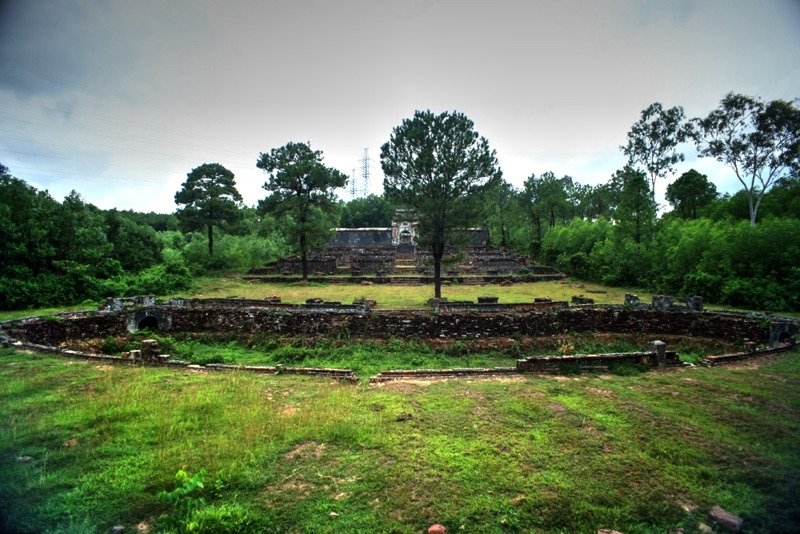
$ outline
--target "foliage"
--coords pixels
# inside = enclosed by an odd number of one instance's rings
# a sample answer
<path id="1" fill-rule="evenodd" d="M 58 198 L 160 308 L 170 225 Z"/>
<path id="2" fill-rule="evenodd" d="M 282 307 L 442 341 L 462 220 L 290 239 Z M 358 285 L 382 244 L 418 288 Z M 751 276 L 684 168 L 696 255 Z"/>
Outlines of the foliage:
<path id="1" fill-rule="evenodd" d="M 748 221 L 664 218 L 657 223 L 651 240 L 637 243 L 630 233 L 611 226 L 604 220 L 593 222 L 577 220 L 568 226 L 554 229 L 544 237 L 542 249 L 543 258 L 568 273 L 607 284 L 645 287 L 657 292 L 687 296 L 700 295 L 708 302 L 761 310 L 800 310 L 800 302 L 796 288 L 800 287 L 800 218 L 767 218 L 754 228 Z"/>
<path id="2" fill-rule="evenodd" d="M 642 111 L 640 120 L 633 124 L 627 135 L 628 140 L 627 145 L 620 147 L 623 153 L 629 158 L 628 165 L 635 168 L 639 164 L 643 166 L 649 177 L 651 199 L 655 201 L 655 190 L 656 180 L 666 178 L 667 174 L 675 173 L 674 165 L 684 160 L 684 155 L 677 151 L 677 147 L 685 138 L 684 120 L 685 116 L 683 108 L 678 106 L 668 109 L 664 109 L 661 103 L 655 102 Z"/>
<path id="3" fill-rule="evenodd" d="M 394 214 L 394 206 L 383 196 L 371 194 L 366 197 L 352 199 L 344 205 L 341 213 L 340 226 L 346 228 L 364 228 L 387 227 L 391 226 Z"/>
<path id="4" fill-rule="evenodd" d="M 182 469 L 175 474 L 175 488 L 170 491 L 161 491 L 156 496 L 158 501 L 168 505 L 171 509 L 170 513 L 159 518 L 159 524 L 169 530 L 183 534 L 197 531 L 198 524 L 194 517 L 195 513 L 205 505 L 205 499 L 200 494 L 205 487 L 203 481 L 205 470 L 201 470 L 191 477 Z"/>
<path id="5" fill-rule="evenodd" d="M 224 503 L 219 505 L 205 506 L 196 510 L 191 517 L 192 533 L 199 534 L 235 534 L 260 533 L 265 532 L 263 525 L 259 525 L 257 520 L 251 512 L 239 503 Z"/>
<path id="6" fill-rule="evenodd" d="M 530 246 L 531 255 L 537 255 L 540 249 L 542 238 L 546 230 L 554 227 L 558 224 L 565 224 L 574 217 L 574 210 L 575 206 L 571 201 L 570 192 L 573 187 L 572 177 L 557 178 L 552 172 L 547 172 L 537 178 L 533 173 L 524 183 L 520 198 L 529 223 L 533 225 L 535 232 L 531 237 Z"/>
<path id="7" fill-rule="evenodd" d="M 765 103 L 759 98 L 729 92 L 721 101 L 719 107 L 704 118 L 693 118 L 691 132 L 701 157 L 713 157 L 731 168 L 746 192 L 751 224 L 755 224 L 763 197 L 778 179 L 796 171 L 800 166 L 800 111 L 793 102 L 778 100 Z"/>
<path id="8" fill-rule="evenodd" d="M 591 279 L 599 266 L 592 263 L 593 259 L 592 253 L 595 247 L 602 244 L 608 239 L 612 237 L 613 227 L 610 222 L 605 219 L 600 219 L 594 223 L 586 220 L 575 219 L 569 226 L 554 228 L 547 235 L 542 245 L 542 258 L 547 262 L 556 266 L 563 271 L 567 272 L 584 279 Z"/>
<path id="9" fill-rule="evenodd" d="M 180 256 L 170 255 L 164 247 L 164 242 L 151 227 L 138 224 L 130 213 L 113 210 L 104 212 L 85 202 L 75 190 L 60 203 L 22 181 L 5 173 L 0 178 L 0 255 L 3 259 L 3 271 L 0 275 L 0 309 L 15 309 L 79 303 L 85 301 L 100 301 L 111 295 L 122 296 L 143 293 L 165 293 L 189 287 L 191 280 Z"/>
<path id="10" fill-rule="evenodd" d="M 112 247 L 110 254 L 111 258 L 118 261 L 121 267 L 126 271 L 137 272 L 152 266 L 160 261 L 163 245 L 156 232 L 152 227 L 139 224 L 133 221 L 129 214 L 112 209 L 105 213 L 105 220 L 107 228 L 107 238 Z"/>
<path id="11" fill-rule="evenodd" d="M 143 271 L 137 275 L 130 275 L 121 279 L 124 285 L 116 295 L 128 296 L 139 295 L 165 295 L 177 291 L 186 290 L 191 287 L 192 279 L 188 268 L 185 264 L 182 257 L 173 253 L 165 253 L 164 261 Z"/>
<path id="12" fill-rule="evenodd" d="M 494 151 L 490 150 L 488 142 L 475 131 L 473 122 L 462 113 L 446 112 L 436 115 L 430 111 L 416 111 L 413 118 L 405 120 L 393 130 L 389 140 L 381 149 L 381 163 L 384 174 L 384 189 L 387 199 L 401 206 L 413 209 L 419 219 L 417 228 L 418 244 L 430 248 L 434 263 L 435 298 L 441 298 L 441 263 L 447 245 L 459 245 L 466 233 L 457 231 L 483 220 L 485 194 L 495 186 L 501 177 Z"/>
<path id="13" fill-rule="evenodd" d="M 118 212 L 122 217 L 142 226 L 148 226 L 158 232 L 176 231 L 179 230 L 179 223 L 175 213 L 166 214 L 151 212 L 144 213 L 131 210 L 123 210 Z"/>
<path id="14" fill-rule="evenodd" d="M 240 220 L 242 216 L 240 209 L 242 198 L 236 187 L 233 173 L 218 163 L 206 163 L 191 170 L 187 175 L 187 179 L 182 185 L 182 189 L 175 194 L 175 200 L 176 204 L 185 206 L 175 213 L 184 231 L 195 231 L 203 228 L 207 228 L 208 242 L 208 254 L 212 257 L 214 251 L 213 228 L 228 224 L 233 224 Z"/>
<path id="15" fill-rule="evenodd" d="M 708 177 L 692 169 L 683 174 L 667 187 L 666 198 L 683 219 L 697 218 L 698 211 L 711 204 L 717 197 L 716 185 L 708 181 Z"/>
<path id="16" fill-rule="evenodd" d="M 644 173 L 635 170 L 630 167 L 626 167 L 614 174 L 609 184 L 611 189 L 614 201 L 613 218 L 616 223 L 616 229 L 624 236 L 631 239 L 638 244 L 650 240 L 654 227 L 656 215 L 656 205 L 649 191 Z"/>
<path id="17" fill-rule="evenodd" d="M 208 256 L 206 249 L 206 239 L 204 235 L 196 233 L 186 235 L 188 241 L 177 248 L 185 259 L 187 265 L 193 274 L 202 274 L 216 272 L 246 271 L 252 268 L 261 267 L 286 254 L 288 250 L 284 237 L 280 232 L 271 232 L 265 237 L 251 234 L 243 236 L 233 236 L 222 233 L 215 241 L 215 253 L 213 257 Z"/>
<path id="18" fill-rule="evenodd" d="M 282 147 L 272 149 L 270 153 L 261 153 L 256 165 L 269 175 L 268 180 L 262 187 L 269 192 L 268 197 L 259 202 L 259 212 L 263 214 L 269 213 L 279 219 L 287 238 L 300 252 L 304 280 L 308 280 L 308 252 L 321 247 L 331 236 L 331 229 L 335 227 L 339 216 L 338 207 L 334 201 L 335 189 L 344 187 L 347 182 L 347 175 L 337 170 L 324 165 L 322 151 L 313 151 L 308 143 L 291 142 Z"/>
<path id="19" fill-rule="evenodd" d="M 525 226 L 524 213 L 518 206 L 520 192 L 502 178 L 496 186 L 489 191 L 487 201 L 489 205 L 487 219 L 490 237 L 495 245 L 511 249 L 525 250 L 528 241 L 525 237 Z"/>

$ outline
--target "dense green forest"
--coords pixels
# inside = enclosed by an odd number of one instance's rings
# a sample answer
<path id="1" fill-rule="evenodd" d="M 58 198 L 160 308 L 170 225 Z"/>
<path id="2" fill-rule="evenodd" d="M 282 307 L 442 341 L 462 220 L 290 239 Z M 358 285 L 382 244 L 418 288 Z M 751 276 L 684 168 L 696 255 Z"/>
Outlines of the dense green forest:
<path id="1" fill-rule="evenodd" d="M 486 200 L 491 207 L 487 222 L 494 244 L 520 252 L 578 278 L 610 285 L 636 287 L 676 295 L 701 295 L 710 303 L 773 310 L 800 310 L 800 179 L 783 178 L 764 196 L 757 225 L 750 224 L 745 192 L 729 195 L 712 194 L 694 202 L 676 199 L 659 218 L 641 173 L 627 169 L 616 173 L 607 184 L 584 186 L 568 177 L 557 178 L 551 173 L 530 177 L 520 190 L 503 181 Z M 0 253 L 4 270 L 0 276 L 0 308 L 13 309 L 97 301 L 111 295 L 164 294 L 188 289 L 193 275 L 244 271 L 293 252 L 277 221 L 250 208 L 240 208 L 241 216 L 234 224 L 222 224 L 217 230 L 214 254 L 209 256 L 207 234 L 194 231 L 181 232 L 177 215 L 97 209 L 74 192 L 60 202 L 5 172 L 0 180 Z M 350 227 L 388 227 L 394 207 L 379 195 L 339 203 L 339 224 Z M 690 170 L 673 183 L 698 173 Z"/>
<path id="2" fill-rule="evenodd" d="M 322 153 L 306 143 L 291 143 L 261 155 L 257 166 L 267 174 L 266 197 L 253 208 L 244 206 L 231 171 L 216 162 L 192 168 L 174 199 L 179 208 L 173 215 L 97 209 L 74 191 L 60 202 L 16 177 L 0 164 L 0 310 L 98 301 L 112 295 L 165 294 L 189 289 L 193 275 L 244 271 L 290 254 L 300 254 L 305 264 L 307 252 L 322 248 L 335 227 L 388 227 L 395 207 L 414 208 L 420 217 L 420 239 L 442 246 L 451 227 L 476 222 L 488 226 L 494 244 L 517 251 L 583 280 L 684 296 L 700 295 L 711 303 L 763 310 L 800 311 L 800 111 L 794 102 L 772 101 L 731 93 L 705 118 L 686 119 L 680 106 L 667 109 L 657 102 L 646 108 L 627 134 L 627 144 L 620 147 L 629 162 L 605 183 L 590 186 L 551 172 L 530 175 L 519 189 L 502 179 L 493 151 L 462 114 L 420 112 L 396 129 L 381 153 L 387 195 L 358 198 L 344 204 L 334 193 L 346 185 L 346 175 L 322 164 Z M 719 194 L 713 180 L 691 168 L 683 172 L 666 187 L 667 206 L 656 205 L 655 185 L 675 174 L 684 157 L 679 148 L 692 140 L 700 157 L 712 157 L 732 170 L 743 188 L 733 195 Z M 452 189 L 462 179 L 463 190 Z"/>
<path id="3" fill-rule="evenodd" d="M 557 178 L 550 173 L 528 179 L 520 191 L 507 186 L 496 192 L 489 227 L 494 241 L 540 260 L 578 278 L 616 286 L 640 287 L 654 292 L 686 296 L 699 295 L 711 303 L 765 310 L 800 310 L 800 180 L 787 178 L 779 181 L 764 197 L 757 225 L 750 224 L 746 195 L 742 192 L 732 195 L 713 195 L 697 205 L 695 212 L 689 213 L 677 200 L 659 217 L 646 187 L 643 174 L 629 169 L 615 175 L 608 183 L 593 187 L 578 184 L 568 177 Z M 694 172 L 690 170 L 673 183 Z"/>
<path id="4" fill-rule="evenodd" d="M 271 220 L 257 216 L 254 209 L 238 208 L 239 217 L 234 224 L 222 224 L 213 257 L 208 254 L 208 240 L 206 234 L 189 230 L 181 231 L 176 214 L 139 213 L 131 211 L 102 210 L 84 201 L 80 194 L 74 191 L 60 202 L 52 198 L 47 191 L 40 191 L 10 174 L 2 166 L 0 178 L 0 255 L 2 266 L 0 277 L 0 310 L 75 304 L 87 301 L 97 302 L 109 296 L 125 296 L 141 294 L 164 294 L 189 289 L 193 275 L 246 269 L 262 265 L 288 251 L 280 233 L 270 231 Z"/>

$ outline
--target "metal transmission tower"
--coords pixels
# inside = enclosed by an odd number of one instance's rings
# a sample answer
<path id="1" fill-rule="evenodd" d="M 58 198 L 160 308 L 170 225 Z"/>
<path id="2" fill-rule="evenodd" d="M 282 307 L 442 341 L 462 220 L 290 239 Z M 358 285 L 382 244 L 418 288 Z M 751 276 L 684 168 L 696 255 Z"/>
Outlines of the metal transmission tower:
<path id="1" fill-rule="evenodd" d="M 359 188 L 357 183 L 358 179 L 357 178 L 356 169 L 353 169 L 350 176 L 349 185 L 350 185 L 349 189 L 350 201 L 358 197 Z"/>
<path id="2" fill-rule="evenodd" d="M 361 173 L 360 190 L 359 192 L 361 197 L 367 196 L 369 191 L 370 169 L 370 163 L 371 161 L 369 157 L 368 148 L 364 148 L 364 154 L 361 160 Z"/>
<path id="3" fill-rule="evenodd" d="M 368 149 L 365 147 L 363 157 L 359 160 L 360 169 L 353 169 L 350 179 L 350 184 L 349 191 L 351 200 L 360 197 L 364 197 L 368 195 L 369 191 L 370 169 L 371 160 L 369 157 Z"/>

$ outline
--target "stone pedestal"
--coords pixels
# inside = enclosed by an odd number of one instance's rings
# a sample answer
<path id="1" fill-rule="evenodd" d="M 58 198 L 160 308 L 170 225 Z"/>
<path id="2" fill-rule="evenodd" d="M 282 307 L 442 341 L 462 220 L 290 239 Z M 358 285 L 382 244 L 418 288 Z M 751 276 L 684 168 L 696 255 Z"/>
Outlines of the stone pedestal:
<path id="1" fill-rule="evenodd" d="M 659 369 L 665 369 L 667 364 L 666 359 L 666 343 L 658 340 L 651 342 L 653 349 L 656 354 L 657 363 Z"/>

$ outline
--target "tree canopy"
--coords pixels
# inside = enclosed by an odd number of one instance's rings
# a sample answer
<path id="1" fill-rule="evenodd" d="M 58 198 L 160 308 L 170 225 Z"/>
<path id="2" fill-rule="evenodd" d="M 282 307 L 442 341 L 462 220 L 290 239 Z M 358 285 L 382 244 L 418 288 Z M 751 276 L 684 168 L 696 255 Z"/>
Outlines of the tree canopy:
<path id="1" fill-rule="evenodd" d="M 656 217 L 656 205 L 651 196 L 644 173 L 627 166 L 625 168 L 616 172 L 612 177 L 610 185 L 614 201 L 613 212 L 613 218 L 619 231 L 638 244 L 647 239 L 652 233 Z"/>
<path id="2" fill-rule="evenodd" d="M 259 202 L 259 212 L 269 213 L 281 218 L 285 232 L 289 240 L 294 243 L 301 256 L 304 281 L 308 279 L 308 251 L 319 248 L 331 237 L 331 230 L 336 226 L 339 212 L 335 199 L 334 189 L 346 187 L 348 176 L 337 170 L 324 165 L 322 152 L 313 150 L 308 143 L 289 142 L 285 146 L 273 149 L 268 153 L 261 153 L 256 165 L 270 175 L 263 188 L 269 192 L 268 196 Z"/>
<path id="3" fill-rule="evenodd" d="M 394 206 L 390 203 L 382 196 L 372 194 L 365 197 L 352 199 L 343 206 L 340 223 L 340 227 L 353 228 L 388 227 L 392 224 L 392 219 L 394 212 Z"/>
<path id="4" fill-rule="evenodd" d="M 381 164 L 384 174 L 384 189 L 387 199 L 401 206 L 413 209 L 418 217 L 418 243 L 431 249 L 434 265 L 435 298 L 441 298 L 441 263 L 447 244 L 454 244 L 464 237 L 463 229 L 482 220 L 485 193 L 497 184 L 501 177 L 494 150 L 490 150 L 488 141 L 474 130 L 474 123 L 460 112 L 444 112 L 437 115 L 430 111 L 416 111 L 413 118 L 403 120 L 402 124 L 393 129 L 389 141 L 381 147 Z"/>
<path id="5" fill-rule="evenodd" d="M 800 167 L 800 111 L 792 101 L 776 100 L 766 103 L 759 98 L 729 92 L 721 101 L 719 107 L 704 118 L 694 118 L 691 123 L 691 133 L 701 157 L 713 157 L 731 168 L 747 194 L 751 225 L 756 223 L 760 206 L 766 192 L 780 178 L 797 172 Z"/>
<path id="6" fill-rule="evenodd" d="M 709 205 L 717 196 L 717 191 L 716 187 L 713 183 L 709 182 L 707 176 L 700 173 L 692 169 L 683 174 L 671 184 L 667 187 L 666 198 L 680 214 L 683 219 L 692 219 L 697 218 L 698 209 Z"/>
<path id="7" fill-rule="evenodd" d="M 195 168 L 187 174 L 187 179 L 182 185 L 182 189 L 175 194 L 175 204 L 186 206 L 176 212 L 181 228 L 187 231 L 193 231 L 206 227 L 208 235 L 208 250 L 209 256 L 213 256 L 213 227 L 226 223 L 233 224 L 241 218 L 241 206 L 242 198 L 236 187 L 233 173 L 219 163 L 206 163 Z"/>
<path id="8" fill-rule="evenodd" d="M 634 167 L 641 165 L 645 170 L 649 178 L 651 190 L 651 198 L 655 199 L 655 189 L 657 180 L 675 172 L 674 165 L 679 162 L 684 160 L 684 155 L 677 151 L 677 145 L 685 139 L 684 119 L 685 117 L 683 108 L 678 106 L 668 109 L 664 109 L 661 103 L 655 102 L 642 111 L 640 120 L 633 124 L 627 135 L 628 141 L 626 145 L 620 147 L 623 153 L 629 158 L 628 165 Z"/>
<path id="9" fill-rule="evenodd" d="M 40 191 L 8 173 L 7 169 L 0 164 L 0 261 L 3 267 L 0 271 L 0 309 L 71 304 L 118 295 L 163 293 L 188 287 L 191 278 L 181 260 L 172 261 L 162 256 L 163 244 L 152 228 L 138 224 L 115 210 L 105 212 L 84 201 L 80 194 L 73 190 L 61 203 L 52 198 L 47 191 Z"/>

